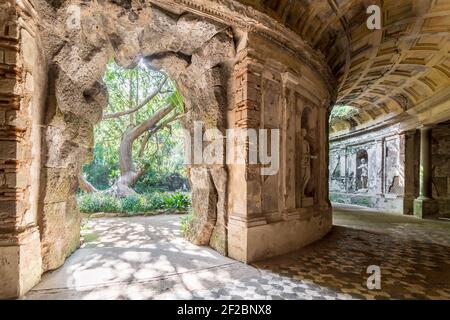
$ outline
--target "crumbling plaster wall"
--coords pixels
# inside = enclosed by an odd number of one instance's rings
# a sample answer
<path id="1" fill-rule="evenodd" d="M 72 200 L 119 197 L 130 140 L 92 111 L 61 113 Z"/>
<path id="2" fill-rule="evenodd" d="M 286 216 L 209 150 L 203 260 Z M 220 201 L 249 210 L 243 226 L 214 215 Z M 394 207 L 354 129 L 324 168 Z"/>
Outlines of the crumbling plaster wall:
<path id="1" fill-rule="evenodd" d="M 329 182 L 330 192 L 330 200 L 334 202 L 352 204 L 375 208 L 395 213 L 403 214 L 404 210 L 408 211 L 407 207 L 411 207 L 415 195 L 405 196 L 409 190 L 404 188 L 412 183 L 410 179 L 414 179 L 412 172 L 405 171 L 407 160 L 405 156 L 407 143 L 413 142 L 411 135 L 401 131 L 399 126 L 390 126 L 383 128 L 379 128 L 331 139 L 330 146 L 330 159 L 329 166 L 330 178 Z M 366 155 L 366 167 L 361 163 L 360 159 L 362 154 Z M 366 170 L 367 185 L 364 185 L 364 170 Z M 405 204 L 406 199 L 409 203 Z"/>
<path id="2" fill-rule="evenodd" d="M 432 183 L 433 197 L 436 201 L 439 207 L 439 213 L 441 216 L 450 217 L 450 138 L 450 124 L 449 122 L 437 125 L 432 130 Z"/>

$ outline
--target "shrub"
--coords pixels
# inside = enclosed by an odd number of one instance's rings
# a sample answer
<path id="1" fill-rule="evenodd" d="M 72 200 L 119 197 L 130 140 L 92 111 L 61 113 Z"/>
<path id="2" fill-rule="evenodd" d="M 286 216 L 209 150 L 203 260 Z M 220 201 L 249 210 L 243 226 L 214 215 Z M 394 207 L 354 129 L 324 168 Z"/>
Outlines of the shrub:
<path id="1" fill-rule="evenodd" d="M 193 211 L 191 210 L 188 211 L 190 212 L 186 215 L 182 217 L 181 222 L 181 232 L 184 237 L 187 237 L 189 233 L 191 224 L 193 220 Z"/>
<path id="2" fill-rule="evenodd" d="M 177 192 L 164 197 L 164 207 L 167 209 L 177 209 L 181 210 L 186 209 L 190 206 L 191 201 L 190 197 L 186 194 L 179 192 Z"/>
<path id="3" fill-rule="evenodd" d="M 87 213 L 106 212 L 117 213 L 122 212 L 122 207 L 119 199 L 112 196 L 100 193 L 96 193 L 94 194 L 83 194 L 78 196 L 78 204 L 81 212 Z"/>
<path id="4" fill-rule="evenodd" d="M 190 194 L 179 192 L 153 192 L 126 198 L 117 198 L 107 194 L 99 193 L 82 194 L 78 195 L 78 204 L 81 212 L 86 213 L 96 213 L 100 212 L 117 213 L 126 213 L 130 214 L 141 213 L 145 213 L 157 210 L 176 210 L 180 211 L 187 210 L 191 205 Z"/>

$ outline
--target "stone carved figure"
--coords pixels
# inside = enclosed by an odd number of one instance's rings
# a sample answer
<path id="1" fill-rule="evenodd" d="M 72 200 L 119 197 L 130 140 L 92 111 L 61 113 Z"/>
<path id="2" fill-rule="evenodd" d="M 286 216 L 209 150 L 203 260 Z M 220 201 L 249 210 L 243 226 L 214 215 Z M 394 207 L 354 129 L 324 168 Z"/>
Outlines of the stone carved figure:
<path id="1" fill-rule="evenodd" d="M 313 157 L 311 156 L 310 145 L 307 139 L 306 138 L 307 134 L 307 130 L 305 129 L 301 129 L 301 133 L 303 138 L 302 144 L 301 163 L 301 169 L 302 185 L 301 183 L 302 191 L 302 196 L 306 198 L 306 189 L 311 177 L 311 160 Z"/>
<path id="2" fill-rule="evenodd" d="M 364 157 L 363 159 L 362 157 L 360 167 L 359 165 L 358 170 L 360 170 L 360 178 L 361 188 L 363 189 L 367 189 L 368 183 L 368 166 Z"/>

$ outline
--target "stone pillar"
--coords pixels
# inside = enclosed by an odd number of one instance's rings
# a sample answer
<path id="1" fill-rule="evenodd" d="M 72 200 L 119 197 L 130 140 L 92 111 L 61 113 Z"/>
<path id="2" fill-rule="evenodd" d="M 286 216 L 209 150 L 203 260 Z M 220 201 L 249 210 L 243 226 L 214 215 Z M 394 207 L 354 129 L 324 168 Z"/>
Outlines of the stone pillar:
<path id="1" fill-rule="evenodd" d="M 330 98 L 326 85 L 312 68 L 257 33 L 248 33 L 246 47 L 239 50 L 234 72 L 234 104 L 228 115 L 230 128 L 241 129 L 256 129 L 256 135 L 260 133 L 259 129 L 279 131 L 279 151 L 272 150 L 271 157 L 278 157 L 279 163 L 278 171 L 273 174 L 266 175 L 260 170 L 267 165 L 249 163 L 247 158 L 245 164 L 229 164 L 229 192 L 228 251 L 229 257 L 248 263 L 279 255 L 296 250 L 321 238 L 329 231 L 332 225 L 331 210 L 328 198 L 327 159 L 327 108 Z M 305 138 L 301 128 L 306 128 L 311 162 L 310 174 L 304 168 L 302 161 L 303 152 L 308 152 L 308 148 L 304 148 Z M 305 197 L 303 179 L 309 179 L 309 196 Z M 260 139 L 256 151 L 261 151 L 262 144 Z"/>
<path id="2" fill-rule="evenodd" d="M 230 176 L 229 180 L 230 184 L 228 232 L 228 253 L 230 257 L 243 262 L 250 262 L 252 259 L 248 252 L 249 242 L 248 230 L 253 227 L 267 224 L 266 220 L 262 213 L 261 194 L 261 182 L 260 169 L 258 165 L 248 163 L 248 152 L 245 156 L 245 164 L 237 163 L 233 163 L 229 165 Z M 233 112 L 233 129 L 241 130 L 254 129 L 258 129 L 260 125 L 261 119 L 260 109 L 261 103 L 261 81 L 263 66 L 258 60 L 245 52 L 241 52 L 242 60 L 236 64 L 234 75 L 235 104 Z M 248 150 L 248 144 L 244 148 Z"/>
<path id="3" fill-rule="evenodd" d="M 377 157 L 378 162 L 376 166 L 377 170 L 378 170 L 376 178 L 376 193 L 379 197 L 380 196 L 384 193 L 385 178 L 385 172 L 384 168 L 385 164 L 385 156 L 384 139 L 377 139 L 375 142 L 375 147 L 376 149 L 375 154 L 378 155 L 378 159 Z"/>
<path id="4" fill-rule="evenodd" d="M 415 165 L 417 159 L 417 155 L 415 151 L 415 136 L 416 130 L 414 130 L 403 133 L 404 137 L 404 144 L 403 149 L 404 155 L 403 159 L 404 163 L 404 189 L 403 210 L 403 214 L 408 215 L 412 215 L 414 210 L 415 190 L 415 178 L 416 174 Z"/>
<path id="5" fill-rule="evenodd" d="M 420 168 L 419 175 L 420 179 L 419 184 L 419 196 L 414 203 L 414 215 L 421 218 L 435 214 L 437 209 L 436 203 L 432 200 L 432 164 L 431 141 L 431 127 L 427 126 L 420 127 Z"/>
<path id="6" fill-rule="evenodd" d="M 40 235 L 37 225 L 36 210 L 36 203 L 31 200 L 33 192 L 32 183 L 34 175 L 32 173 L 33 154 L 32 149 L 33 109 L 35 85 L 33 70 L 36 50 L 34 36 L 34 29 L 29 17 L 29 13 L 23 12 L 25 1 L 19 6 L 12 0 L 0 2 L 0 156 L 0 299 L 7 298 L 14 298 L 22 295 L 39 282 L 41 275 L 41 266 Z"/>

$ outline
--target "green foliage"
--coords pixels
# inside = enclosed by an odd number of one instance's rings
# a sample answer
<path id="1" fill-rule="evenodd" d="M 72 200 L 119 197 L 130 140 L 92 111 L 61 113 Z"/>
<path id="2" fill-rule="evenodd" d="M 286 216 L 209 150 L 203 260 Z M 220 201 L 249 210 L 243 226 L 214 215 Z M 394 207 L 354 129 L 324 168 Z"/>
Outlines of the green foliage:
<path id="1" fill-rule="evenodd" d="M 175 83 L 168 79 L 159 93 L 143 107 L 134 113 L 117 118 L 104 120 L 95 126 L 94 131 L 95 142 L 92 162 L 84 166 L 83 171 L 88 181 L 101 191 L 110 188 L 119 177 L 119 148 L 122 136 L 129 126 L 141 123 L 149 118 L 158 110 L 170 103 L 176 106 L 176 112 L 183 113 L 183 98 L 176 88 Z M 152 135 L 147 144 L 141 157 L 139 157 L 142 142 L 146 134 L 137 139 L 133 145 L 133 158 L 137 167 L 147 167 L 146 173 L 140 178 L 135 187 L 137 193 L 145 193 L 153 190 L 170 191 L 187 190 L 188 185 L 183 162 L 183 139 L 181 125 L 177 122 L 173 122 L 169 126 L 158 131 Z M 162 82 L 165 77 L 164 73 L 152 70 L 141 64 L 132 69 L 124 69 L 112 61 L 107 67 L 103 80 L 108 89 L 109 106 L 104 110 L 104 114 L 111 114 L 135 108 L 151 94 Z M 167 119 L 173 114 L 167 115 Z"/>
<path id="2" fill-rule="evenodd" d="M 330 113 L 330 123 L 331 123 L 338 120 L 347 120 L 359 114 L 359 109 L 355 107 L 346 105 L 335 105 Z"/>
<path id="3" fill-rule="evenodd" d="M 164 198 L 164 207 L 169 208 L 180 210 L 186 209 L 190 204 L 190 197 L 186 194 L 179 192 L 175 193 L 173 193 L 168 196 Z"/>
<path id="4" fill-rule="evenodd" d="M 78 196 L 77 200 L 80 211 L 84 213 L 107 212 L 116 213 L 121 212 L 122 208 L 120 201 L 121 200 L 106 194 L 96 193 L 94 194 L 83 194 Z"/>
<path id="5" fill-rule="evenodd" d="M 329 199 L 331 202 L 342 203 L 346 203 L 346 197 L 339 194 L 331 193 L 329 195 Z"/>
<path id="6" fill-rule="evenodd" d="M 186 215 L 182 217 L 181 222 L 181 232 L 184 237 L 187 237 L 189 234 L 191 226 L 193 219 L 193 211 L 191 210 L 188 211 L 190 212 Z"/>
<path id="7" fill-rule="evenodd" d="M 93 233 L 88 233 L 90 234 L 84 234 L 83 237 L 83 242 L 86 243 L 94 242 L 98 240 L 99 236 L 97 234 Z"/>
<path id="8" fill-rule="evenodd" d="M 366 207 L 373 207 L 373 205 L 369 198 L 363 197 L 352 197 L 351 199 L 351 203 L 355 205 Z"/>
<path id="9" fill-rule="evenodd" d="M 185 211 L 189 209 L 191 205 L 191 199 L 189 193 L 177 192 L 153 192 L 131 197 L 121 198 L 117 198 L 107 194 L 101 193 L 90 193 L 78 195 L 78 204 L 82 213 L 96 213 L 100 212 L 115 213 L 127 213 L 131 215 L 139 213 L 147 213 L 158 210 L 168 210 Z"/>

